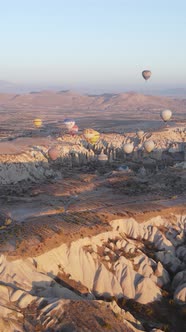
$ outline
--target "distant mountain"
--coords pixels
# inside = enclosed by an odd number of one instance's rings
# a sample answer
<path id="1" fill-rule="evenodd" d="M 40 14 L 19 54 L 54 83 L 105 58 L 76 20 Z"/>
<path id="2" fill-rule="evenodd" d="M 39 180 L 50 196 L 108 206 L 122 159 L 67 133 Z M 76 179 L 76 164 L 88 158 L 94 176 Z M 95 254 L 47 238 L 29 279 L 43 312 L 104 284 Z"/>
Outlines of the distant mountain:
<path id="1" fill-rule="evenodd" d="M 0 94 L 0 106 L 2 106 L 6 109 L 15 107 L 21 109 L 25 109 L 25 107 L 36 109 L 40 108 L 45 109 L 77 110 L 104 111 L 118 111 L 120 112 L 128 110 L 156 110 L 165 108 L 169 108 L 174 110 L 178 109 L 181 113 L 185 112 L 186 106 L 186 100 L 169 98 L 161 96 L 145 95 L 138 93 L 132 92 L 116 94 L 87 95 L 82 95 L 69 90 L 57 92 L 49 90 L 44 90 L 40 91 L 33 91 L 29 93 L 19 94 Z"/>

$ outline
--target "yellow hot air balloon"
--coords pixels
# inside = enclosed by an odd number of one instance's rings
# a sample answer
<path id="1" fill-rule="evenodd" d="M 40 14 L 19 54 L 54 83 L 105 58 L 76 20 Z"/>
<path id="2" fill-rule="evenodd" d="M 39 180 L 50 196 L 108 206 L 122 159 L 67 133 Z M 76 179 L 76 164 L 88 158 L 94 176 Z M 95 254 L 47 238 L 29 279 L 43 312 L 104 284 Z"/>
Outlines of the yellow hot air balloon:
<path id="1" fill-rule="evenodd" d="M 96 144 L 98 141 L 100 137 L 100 133 L 94 130 L 95 129 L 88 128 L 84 130 L 83 133 L 84 136 L 87 142 L 91 144 Z"/>
<path id="2" fill-rule="evenodd" d="M 151 71 L 149 70 L 144 70 L 143 72 L 142 70 L 142 75 L 145 80 L 148 80 L 151 76 Z"/>
<path id="3" fill-rule="evenodd" d="M 36 118 L 36 120 L 35 118 L 33 122 L 36 128 L 40 128 L 42 125 L 42 120 L 38 118 Z"/>

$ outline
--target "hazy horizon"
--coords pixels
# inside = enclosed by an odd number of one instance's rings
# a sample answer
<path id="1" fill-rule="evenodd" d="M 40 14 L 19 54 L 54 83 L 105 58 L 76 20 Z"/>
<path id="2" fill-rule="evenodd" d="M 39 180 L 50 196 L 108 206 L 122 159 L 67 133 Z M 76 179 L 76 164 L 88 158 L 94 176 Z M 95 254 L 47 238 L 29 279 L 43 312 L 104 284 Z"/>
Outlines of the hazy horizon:
<path id="1" fill-rule="evenodd" d="M 42 84 L 31 83 L 23 84 L 19 84 L 15 82 L 0 80 L 0 93 L 21 94 L 35 92 L 39 92 L 44 90 L 55 91 L 53 92 L 62 91 L 70 91 L 84 95 L 85 94 L 92 95 L 97 94 L 95 95 L 100 95 L 105 93 L 112 94 L 116 94 L 133 92 L 142 94 L 147 95 L 157 95 L 177 97 L 186 97 L 186 86 L 177 87 L 175 86 L 171 86 L 165 85 L 160 87 L 159 85 L 152 87 L 149 82 L 145 82 L 145 85 L 134 85 L 112 86 L 94 86 L 78 85 L 72 86 L 74 85 L 69 85 L 51 84 L 46 82 Z"/>

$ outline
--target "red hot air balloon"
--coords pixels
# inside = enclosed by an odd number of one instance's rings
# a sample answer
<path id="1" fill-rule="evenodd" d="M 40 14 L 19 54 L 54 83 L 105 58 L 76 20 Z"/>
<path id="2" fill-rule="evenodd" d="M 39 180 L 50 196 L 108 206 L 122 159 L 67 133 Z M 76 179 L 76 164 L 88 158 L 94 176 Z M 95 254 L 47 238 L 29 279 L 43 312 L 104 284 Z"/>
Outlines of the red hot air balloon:
<path id="1" fill-rule="evenodd" d="M 79 128 L 78 127 L 77 125 L 74 125 L 69 132 L 72 136 L 73 136 L 78 133 Z"/>

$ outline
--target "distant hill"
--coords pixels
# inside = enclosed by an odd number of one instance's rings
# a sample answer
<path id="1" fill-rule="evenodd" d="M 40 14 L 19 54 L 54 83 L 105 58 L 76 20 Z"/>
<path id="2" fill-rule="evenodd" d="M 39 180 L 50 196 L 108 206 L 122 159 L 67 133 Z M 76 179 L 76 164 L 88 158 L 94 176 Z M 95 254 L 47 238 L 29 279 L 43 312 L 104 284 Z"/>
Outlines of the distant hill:
<path id="1" fill-rule="evenodd" d="M 148 109 L 157 109 L 170 108 L 174 110 L 179 110 L 180 113 L 185 112 L 186 106 L 186 99 L 175 99 L 159 96 L 145 95 L 133 92 L 114 94 L 88 95 L 82 95 L 69 90 L 57 92 L 54 91 L 44 90 L 42 91 L 33 91 L 29 93 L 21 94 L 0 94 L 0 106 L 6 109 L 16 107 L 14 108 L 24 109 L 28 108 L 37 109 L 41 108 L 44 109 L 48 109 L 75 110 L 98 110 L 102 111 L 106 110 L 115 111 L 133 110 Z"/>
<path id="2" fill-rule="evenodd" d="M 14 131 L 20 129 L 29 131 L 33 129 L 33 118 L 40 117 L 45 125 L 50 123 L 56 128 L 62 126 L 65 118 L 71 117 L 74 118 L 80 129 L 90 127 L 100 131 L 108 131 L 121 132 L 124 130 L 129 132 L 140 128 L 144 130 L 151 130 L 163 125 L 160 116 L 160 110 L 165 109 L 170 109 L 174 112 L 171 121 L 172 125 L 175 123 L 184 125 L 186 120 L 185 116 L 186 112 L 186 99 L 177 98 L 171 98 L 160 96 L 143 95 L 143 94 L 132 92 L 116 94 L 88 95 L 84 95 L 71 91 L 56 92 L 54 91 L 45 90 L 41 91 L 33 91 L 30 93 L 0 93 L 0 128 L 2 133 L 8 129 Z"/>

